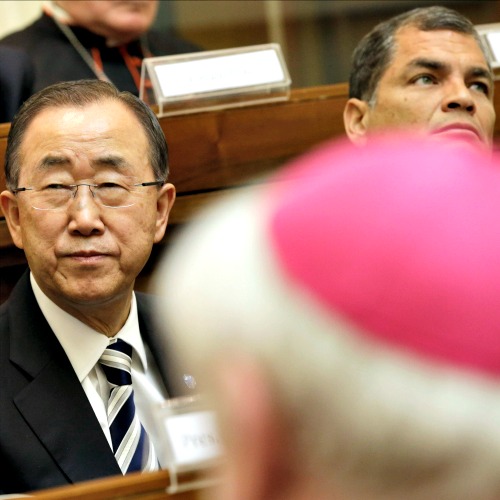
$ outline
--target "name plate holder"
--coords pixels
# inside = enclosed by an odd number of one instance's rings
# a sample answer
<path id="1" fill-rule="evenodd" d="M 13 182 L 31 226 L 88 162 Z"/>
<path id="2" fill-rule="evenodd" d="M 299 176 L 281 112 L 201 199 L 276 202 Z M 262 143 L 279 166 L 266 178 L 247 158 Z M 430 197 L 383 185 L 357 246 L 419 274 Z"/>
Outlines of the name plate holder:
<path id="1" fill-rule="evenodd" d="M 500 23 L 490 23 L 492 24 L 476 25 L 475 27 L 481 38 L 488 57 L 489 62 L 493 71 L 496 80 L 498 80 L 500 76 Z"/>
<path id="2" fill-rule="evenodd" d="M 158 116 L 166 116 L 252 105 L 263 103 L 288 100 L 289 96 L 291 81 L 279 44 L 265 44 L 245 47 L 150 58 L 143 59 L 141 73 L 140 98 L 156 109 Z"/>
<path id="3" fill-rule="evenodd" d="M 170 494 L 215 486 L 219 481 L 216 471 L 217 466 L 221 464 L 223 457 L 221 442 L 216 423 L 216 416 L 214 411 L 208 410 L 200 396 L 179 398 L 168 400 L 157 407 L 156 416 L 163 438 L 164 447 L 159 454 L 160 462 L 169 471 L 170 483 L 166 491 Z"/>

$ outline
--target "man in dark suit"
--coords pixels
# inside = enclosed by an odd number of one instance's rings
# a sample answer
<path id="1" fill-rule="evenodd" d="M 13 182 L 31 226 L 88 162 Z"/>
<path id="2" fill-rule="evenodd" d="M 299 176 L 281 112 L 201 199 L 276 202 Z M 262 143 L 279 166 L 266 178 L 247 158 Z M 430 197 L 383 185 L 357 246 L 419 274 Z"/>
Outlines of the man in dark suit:
<path id="1" fill-rule="evenodd" d="M 165 349 L 155 335 L 150 319 L 148 298 L 133 292 L 135 279 L 149 257 L 153 244 L 163 238 L 175 196 L 175 187 L 166 181 L 168 173 L 167 145 L 159 123 L 149 108 L 136 97 L 98 79 L 61 83 L 47 88 L 27 100 L 12 123 L 6 154 L 6 172 L 7 190 L 0 194 L 1 205 L 14 243 L 25 251 L 29 268 L 0 310 L 0 461 L 3 465 L 0 477 L 0 493 L 22 492 L 131 471 L 128 465 L 118 464 L 113 425 L 108 419 L 108 400 L 111 387 L 101 363 L 103 351 L 121 345 L 131 348 L 131 372 L 136 414 L 141 435 L 160 452 L 161 442 L 154 420 L 154 405 L 172 396 L 165 363 Z M 147 458 L 137 470 L 155 470 L 158 466 L 158 460 Z"/>
<path id="2" fill-rule="evenodd" d="M 20 106 L 31 94 L 33 79 L 33 72 L 29 57 L 25 53 L 20 50 L 8 47 L 0 46 L 0 123 L 11 122 L 13 117 Z"/>
<path id="3" fill-rule="evenodd" d="M 120 90 L 127 90 L 135 95 L 139 94 L 142 60 L 146 57 L 160 56 L 192 52 L 200 50 L 198 46 L 178 36 L 171 30 L 152 30 L 158 7 L 158 0 L 132 1 L 120 1 L 108 0 L 90 1 L 86 0 L 70 1 L 59 0 L 43 3 L 43 13 L 37 20 L 25 28 L 7 36 L 0 41 L 0 45 L 18 49 L 28 56 L 33 67 L 34 75 L 30 91 L 34 93 L 49 85 L 62 81 L 93 78 L 112 81 Z M 21 86 L 21 80 L 16 83 Z"/>

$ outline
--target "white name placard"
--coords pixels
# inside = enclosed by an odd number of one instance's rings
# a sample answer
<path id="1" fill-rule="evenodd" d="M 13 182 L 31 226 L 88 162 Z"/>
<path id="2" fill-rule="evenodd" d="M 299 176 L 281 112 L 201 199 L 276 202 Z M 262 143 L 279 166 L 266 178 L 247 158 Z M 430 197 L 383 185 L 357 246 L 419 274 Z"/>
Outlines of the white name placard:
<path id="1" fill-rule="evenodd" d="M 220 55 L 187 61 L 161 65 L 156 68 L 157 75 L 160 83 L 163 96 L 170 98 L 185 95 L 250 87 L 281 82 L 285 76 L 279 59 L 275 50 L 269 49 L 232 54 Z"/>
<path id="2" fill-rule="evenodd" d="M 500 23 L 492 23 L 477 25 L 475 27 L 482 41 L 492 69 L 497 70 L 500 68 Z M 495 72 L 496 76 L 498 73 L 496 70 Z"/>
<path id="3" fill-rule="evenodd" d="M 254 46 L 144 59 L 142 68 L 140 97 L 147 102 L 157 105 L 159 115 L 179 114 L 254 104 L 271 101 L 288 99 L 291 81 L 279 44 L 265 44 Z"/>
<path id="4" fill-rule="evenodd" d="M 200 411 L 196 412 L 172 416 L 168 417 L 165 421 L 166 430 L 169 440 L 171 446 L 172 458 L 177 466 L 183 466 L 189 464 L 194 464 L 219 458 L 222 452 L 220 439 L 216 425 L 215 414 L 210 411 Z"/>
<path id="5" fill-rule="evenodd" d="M 486 38 L 487 40 L 493 56 L 494 60 L 497 64 L 500 63 L 500 31 L 498 32 L 494 32 L 486 34 Z"/>

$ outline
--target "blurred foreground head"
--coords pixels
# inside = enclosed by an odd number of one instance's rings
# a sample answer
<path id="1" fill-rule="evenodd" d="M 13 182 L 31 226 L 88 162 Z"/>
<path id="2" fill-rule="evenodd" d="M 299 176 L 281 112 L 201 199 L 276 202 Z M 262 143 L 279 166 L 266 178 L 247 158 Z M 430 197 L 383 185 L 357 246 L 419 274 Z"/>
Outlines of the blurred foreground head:
<path id="1" fill-rule="evenodd" d="M 500 160 L 461 146 L 404 137 L 383 137 L 361 149 L 345 143 L 330 143 L 299 159 L 265 185 L 242 192 L 213 207 L 186 231 L 162 264 L 159 283 L 165 306 L 161 314 L 182 363 L 188 363 L 200 386 L 215 397 L 228 452 L 227 479 L 216 499 L 320 499 L 491 500 L 500 496 Z"/>

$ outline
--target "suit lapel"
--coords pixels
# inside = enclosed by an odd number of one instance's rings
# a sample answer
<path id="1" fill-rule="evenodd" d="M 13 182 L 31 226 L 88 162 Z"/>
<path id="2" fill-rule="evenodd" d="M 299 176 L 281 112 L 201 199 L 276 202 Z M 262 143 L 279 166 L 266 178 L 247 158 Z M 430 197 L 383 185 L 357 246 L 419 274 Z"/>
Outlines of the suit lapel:
<path id="1" fill-rule="evenodd" d="M 27 375 L 28 383 L 14 398 L 14 404 L 70 482 L 74 482 L 121 473 L 111 450 L 78 379 L 64 351 L 54 335 L 39 308 L 31 288 L 27 273 L 13 292 L 10 316 L 11 348 L 11 361 Z"/>

